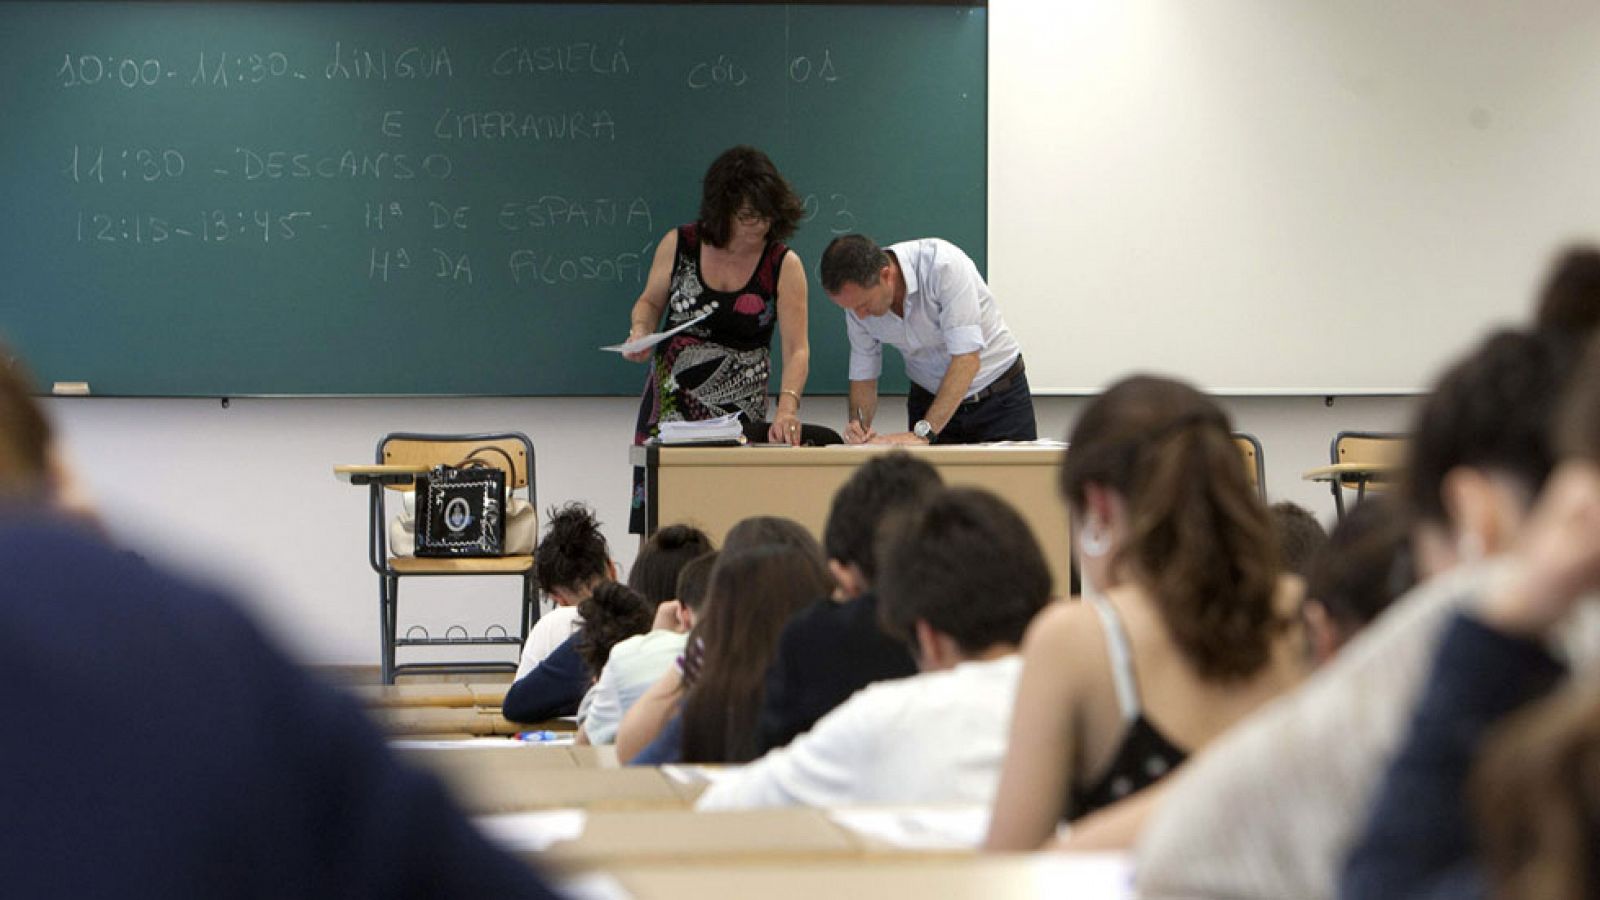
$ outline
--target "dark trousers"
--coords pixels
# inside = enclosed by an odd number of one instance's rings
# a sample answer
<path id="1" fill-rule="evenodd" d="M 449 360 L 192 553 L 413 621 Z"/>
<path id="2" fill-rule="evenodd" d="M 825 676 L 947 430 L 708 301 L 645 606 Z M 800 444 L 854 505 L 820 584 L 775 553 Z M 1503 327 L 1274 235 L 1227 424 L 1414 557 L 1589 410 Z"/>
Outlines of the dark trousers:
<path id="1" fill-rule="evenodd" d="M 945 427 L 933 441 L 937 444 L 961 444 L 1000 441 L 1029 441 L 1037 439 L 1037 428 L 1031 394 L 1026 375 L 1017 375 L 1008 389 L 977 402 L 963 402 Z M 908 429 L 917 421 L 923 419 L 935 395 L 913 383 L 908 394 Z"/>

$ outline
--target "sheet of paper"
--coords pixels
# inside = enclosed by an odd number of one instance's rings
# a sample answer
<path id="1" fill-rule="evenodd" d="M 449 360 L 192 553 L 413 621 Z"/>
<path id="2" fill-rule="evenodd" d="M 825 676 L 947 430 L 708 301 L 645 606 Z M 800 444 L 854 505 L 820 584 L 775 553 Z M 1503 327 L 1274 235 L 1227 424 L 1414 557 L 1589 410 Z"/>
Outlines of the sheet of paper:
<path id="1" fill-rule="evenodd" d="M 1133 865 L 1131 854 L 1099 853 L 1037 854 L 1033 873 L 1036 896 L 1096 898 L 1094 900 L 1131 900 L 1135 895 L 1133 887 Z"/>
<path id="2" fill-rule="evenodd" d="M 619 344 L 603 346 L 600 350 L 621 353 L 633 353 L 652 348 L 658 344 L 712 315 L 710 310 L 669 330 L 650 334 L 634 340 Z"/>
<path id="3" fill-rule="evenodd" d="M 511 851 L 544 851 L 554 844 L 577 839 L 583 833 L 586 823 L 586 813 L 578 808 L 479 816 L 473 820 L 480 830 L 494 842 Z"/>
<path id="4" fill-rule="evenodd" d="M 592 872 L 575 876 L 558 883 L 560 894 L 570 900 L 633 900 L 632 896 L 615 876 L 602 872 Z"/>
<path id="5" fill-rule="evenodd" d="M 940 807 L 915 807 L 843 808 L 828 810 L 828 816 L 837 824 L 861 836 L 876 839 L 896 847 L 927 850 L 968 849 L 975 848 L 981 844 L 988 830 L 990 812 L 986 806 L 944 806 Z"/>
<path id="6" fill-rule="evenodd" d="M 660 767 L 663 774 L 679 784 L 690 785 L 709 784 L 737 773 L 740 767 L 735 766 L 710 766 L 675 764 L 668 764 Z"/>
<path id="7" fill-rule="evenodd" d="M 504 737 L 483 737 L 453 740 L 441 739 L 415 739 L 401 738 L 391 739 L 388 743 L 391 748 L 402 749 L 474 749 L 530 746 L 523 742 Z"/>

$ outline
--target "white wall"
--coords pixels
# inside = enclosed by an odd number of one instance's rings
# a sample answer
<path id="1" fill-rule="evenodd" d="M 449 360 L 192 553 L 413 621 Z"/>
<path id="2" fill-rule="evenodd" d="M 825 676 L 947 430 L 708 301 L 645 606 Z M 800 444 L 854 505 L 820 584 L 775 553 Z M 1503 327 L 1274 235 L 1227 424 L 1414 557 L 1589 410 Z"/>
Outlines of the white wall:
<path id="1" fill-rule="evenodd" d="M 1135 358 L 1160 360 L 1215 391 L 1335 393 L 1421 390 L 1434 370 L 1492 325 L 1522 318 L 1549 257 L 1561 243 L 1600 236 L 1600 5 L 1569 0 L 1205 0 L 996 0 L 990 5 L 989 116 L 989 270 L 1010 324 L 1034 343 L 1064 351 L 1029 368 L 1035 390 L 1081 392 L 1102 385 Z"/>
<path id="2" fill-rule="evenodd" d="M 308 661 L 335 664 L 376 664 L 378 657 L 376 577 L 366 563 L 366 491 L 336 481 L 330 472 L 335 463 L 370 461 L 378 436 L 393 430 L 460 432 L 510 428 L 525 431 L 535 441 L 540 508 L 576 498 L 596 506 L 619 563 L 630 564 L 637 545 L 626 533 L 629 476 L 626 458 L 636 399 L 241 399 L 224 409 L 217 400 L 47 399 L 46 406 L 117 536 L 149 554 L 179 563 L 239 589 L 261 617 Z M 1319 398 L 1231 398 L 1225 401 L 1240 427 L 1263 441 L 1270 496 L 1299 502 L 1329 522 L 1333 503 L 1324 488 L 1300 480 L 1299 472 L 1326 461 L 1328 440 L 1340 428 L 1403 429 L 1411 403 L 1398 399 L 1340 399 L 1331 409 Z M 419 622 L 435 633 L 456 622 L 479 634 L 492 622 L 515 627 L 516 589 L 510 580 L 408 579 L 402 584 L 401 627 Z M 1048 396 L 1038 400 L 1041 435 L 1063 437 L 1084 400 Z M 845 403 L 837 398 L 811 398 L 806 419 L 842 429 Z M 890 407 L 881 415 L 903 417 L 903 410 Z"/>

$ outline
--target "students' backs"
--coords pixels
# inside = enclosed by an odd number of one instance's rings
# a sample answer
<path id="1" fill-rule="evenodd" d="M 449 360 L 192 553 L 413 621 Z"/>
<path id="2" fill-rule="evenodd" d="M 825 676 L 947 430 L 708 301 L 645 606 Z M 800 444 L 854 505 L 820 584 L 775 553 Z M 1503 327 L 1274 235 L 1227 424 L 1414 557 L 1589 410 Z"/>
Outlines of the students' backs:
<path id="1" fill-rule="evenodd" d="M 140 561 L 60 528 L 27 523 L 19 515 L 0 524 L 0 704 L 7 718 L 0 767 L 6 774 L 6 839 L 0 842 L 0 866 L 9 896 L 200 898 L 227 897 L 552 897 L 525 866 L 493 849 L 462 816 L 432 777 L 403 767 L 388 752 L 358 706 L 295 669 L 229 602 L 164 575 Z"/>

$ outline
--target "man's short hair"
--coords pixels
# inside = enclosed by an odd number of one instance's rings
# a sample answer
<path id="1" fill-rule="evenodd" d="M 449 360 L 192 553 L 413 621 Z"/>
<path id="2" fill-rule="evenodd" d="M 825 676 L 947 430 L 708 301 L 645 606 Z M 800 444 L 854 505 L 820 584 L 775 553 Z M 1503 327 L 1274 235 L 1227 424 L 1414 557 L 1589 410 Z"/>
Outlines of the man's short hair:
<path id="1" fill-rule="evenodd" d="M 834 295 L 848 282 L 865 288 L 879 284 L 882 268 L 888 264 L 888 254 L 869 237 L 859 234 L 850 234 L 835 238 L 824 251 L 819 266 L 821 281 L 826 293 Z"/>
<path id="2" fill-rule="evenodd" d="M 874 457 L 861 466 L 833 497 L 823 535 L 824 550 L 829 558 L 845 565 L 855 565 L 870 585 L 876 573 L 874 542 L 881 522 L 889 512 L 920 502 L 942 486 L 942 478 L 933 466 L 904 452 L 894 452 L 884 456 Z"/>
<path id="3" fill-rule="evenodd" d="M 1532 496 L 1540 489 L 1554 465 L 1555 453 L 1551 436 L 1559 398 L 1575 367 L 1576 346 L 1558 335 L 1504 329 L 1492 335 L 1444 374 L 1422 405 L 1412 429 L 1404 495 L 1415 519 L 1439 523 L 1450 522 L 1442 495 L 1443 478 L 1453 469 L 1463 466 L 1496 472 L 1516 479 Z"/>
<path id="4" fill-rule="evenodd" d="M 713 550 L 693 559 L 679 570 L 677 585 L 677 599 L 681 605 L 698 614 L 702 608 L 707 595 L 711 574 L 720 555 L 719 551 Z"/>
<path id="5" fill-rule="evenodd" d="M 1281 561 L 1286 571 L 1304 578 L 1308 576 L 1312 560 L 1328 539 L 1327 533 L 1315 517 L 1306 509 L 1292 502 L 1281 501 L 1270 506 L 1274 530 L 1279 546 Z"/>
<path id="6" fill-rule="evenodd" d="M 1019 644 L 1032 618 L 1050 600 L 1051 574 L 1040 547 L 1025 521 L 1010 505 L 990 492 L 974 488 L 945 488 L 933 494 L 923 505 L 894 515 L 880 542 L 878 593 L 882 623 L 887 632 L 907 642 L 914 642 L 914 625 L 919 620 L 955 640 L 964 653 L 978 653 L 998 643 Z"/>
<path id="7" fill-rule="evenodd" d="M 1313 560 L 1307 579 L 1306 598 L 1320 603 L 1331 618 L 1350 633 L 1367 625 L 1414 585 L 1417 576 L 1410 546 L 1409 525 L 1399 502 L 1379 494 L 1355 505 L 1337 524 Z"/>

